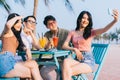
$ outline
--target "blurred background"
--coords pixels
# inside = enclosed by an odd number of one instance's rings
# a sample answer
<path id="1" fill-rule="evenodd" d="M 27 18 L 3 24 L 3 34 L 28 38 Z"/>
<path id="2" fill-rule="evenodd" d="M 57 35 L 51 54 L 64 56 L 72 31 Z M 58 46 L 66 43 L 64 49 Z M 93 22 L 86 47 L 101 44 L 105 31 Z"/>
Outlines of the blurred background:
<path id="1" fill-rule="evenodd" d="M 41 34 L 46 32 L 47 30 L 45 26 L 43 24 L 44 17 L 48 15 L 52 15 L 56 18 L 59 27 L 71 30 L 75 29 L 76 25 L 76 20 L 79 14 L 82 10 L 86 10 L 90 12 L 92 14 L 93 20 L 93 28 L 101 28 L 108 24 L 109 22 L 113 20 L 113 18 L 112 16 L 108 14 L 108 8 L 113 9 L 118 9 L 120 13 L 120 0 L 114 1 L 116 0 L 0 0 L 0 35 L 3 29 L 7 18 L 10 13 L 17 13 L 25 17 L 29 15 L 35 15 L 37 19 L 37 23 L 36 30 L 35 32 L 40 34 L 41 37 Z M 119 59 L 120 53 L 119 55 L 120 49 L 120 22 L 119 22 L 115 24 L 114 27 L 107 32 L 101 35 L 97 35 L 99 36 L 95 37 L 94 42 L 99 43 L 111 43 L 110 47 L 108 51 L 108 54 L 103 67 L 100 73 L 98 80 L 119 80 L 120 78 L 120 76 L 117 74 L 120 74 L 120 61 L 119 63 L 120 57 Z M 38 37 L 37 33 L 36 36 Z"/>
<path id="2" fill-rule="evenodd" d="M 75 29 L 76 25 L 76 20 L 79 14 L 82 10 L 86 10 L 90 12 L 92 14 L 93 20 L 93 28 L 99 28 L 103 27 L 109 23 L 109 22 L 113 20 L 113 18 L 112 16 L 108 14 L 108 8 L 113 9 L 118 9 L 120 12 L 120 8 L 119 5 L 120 1 L 108 0 L 73 0 L 0 0 L 0 32 L 2 32 L 5 22 L 7 18 L 8 14 L 13 13 L 17 13 L 25 17 L 29 15 L 35 15 L 37 19 L 37 24 L 38 22 L 36 29 L 36 33 L 37 33 L 41 34 L 46 32 L 47 30 L 45 26 L 43 24 L 44 17 L 48 15 L 52 15 L 56 18 L 59 27 L 64 28 L 71 30 Z M 118 22 L 115 26 L 106 33 L 100 36 L 97 36 L 95 39 L 96 42 L 105 43 L 103 42 L 115 43 L 119 43 L 120 33 L 120 22 Z M 38 35 L 37 36 L 38 38 Z"/>

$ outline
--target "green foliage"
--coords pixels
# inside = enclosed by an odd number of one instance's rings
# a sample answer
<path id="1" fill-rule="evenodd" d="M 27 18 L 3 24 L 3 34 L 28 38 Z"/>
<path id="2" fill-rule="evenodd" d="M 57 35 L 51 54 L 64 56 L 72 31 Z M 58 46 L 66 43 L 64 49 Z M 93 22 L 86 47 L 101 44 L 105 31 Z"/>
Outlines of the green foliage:
<path id="1" fill-rule="evenodd" d="M 10 7 L 6 2 L 5 0 L 0 0 L 0 5 L 1 5 L 5 8 L 8 13 L 10 13 L 11 8 Z"/>

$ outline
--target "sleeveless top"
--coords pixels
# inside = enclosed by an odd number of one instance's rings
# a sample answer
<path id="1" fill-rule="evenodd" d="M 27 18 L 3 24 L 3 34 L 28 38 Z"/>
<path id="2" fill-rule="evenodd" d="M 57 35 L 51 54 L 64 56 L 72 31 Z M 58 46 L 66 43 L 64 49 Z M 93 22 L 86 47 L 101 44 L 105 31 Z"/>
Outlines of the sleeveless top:
<path id="1" fill-rule="evenodd" d="M 91 31 L 91 35 L 88 39 L 84 39 L 83 37 L 84 36 L 78 33 L 76 32 L 78 31 L 72 30 L 68 35 L 67 40 L 66 38 L 66 42 L 70 42 L 72 39 L 72 42 L 73 46 L 81 51 L 91 52 L 91 44 L 93 39 L 96 35 L 95 31 L 93 30 Z"/>
<path id="2" fill-rule="evenodd" d="M 18 46 L 19 43 L 15 36 L 11 36 L 13 37 L 2 37 L 2 50 L 3 52 L 6 51 L 12 52 L 15 56 L 16 54 L 16 50 Z"/>

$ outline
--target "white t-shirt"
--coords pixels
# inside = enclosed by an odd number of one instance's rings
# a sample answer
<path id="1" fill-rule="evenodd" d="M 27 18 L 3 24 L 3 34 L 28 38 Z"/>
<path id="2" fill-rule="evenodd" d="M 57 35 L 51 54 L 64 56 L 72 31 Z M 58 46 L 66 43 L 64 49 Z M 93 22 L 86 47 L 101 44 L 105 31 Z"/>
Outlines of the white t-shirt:
<path id="1" fill-rule="evenodd" d="M 32 43 L 33 41 L 31 36 L 30 35 L 26 35 L 22 29 L 21 36 L 21 37 L 25 46 L 27 47 L 25 48 L 29 48 L 32 49 Z"/>

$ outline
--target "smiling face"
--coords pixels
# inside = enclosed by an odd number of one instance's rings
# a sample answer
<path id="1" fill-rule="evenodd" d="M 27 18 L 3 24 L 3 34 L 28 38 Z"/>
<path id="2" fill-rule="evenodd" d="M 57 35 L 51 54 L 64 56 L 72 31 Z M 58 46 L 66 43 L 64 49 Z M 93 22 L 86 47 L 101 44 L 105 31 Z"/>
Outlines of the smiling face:
<path id="1" fill-rule="evenodd" d="M 80 25 L 81 27 L 79 28 L 86 28 L 89 24 L 89 18 L 87 14 L 84 14 L 81 20 Z"/>
<path id="2" fill-rule="evenodd" d="M 92 23 L 92 18 L 91 14 L 87 11 L 82 11 L 79 15 L 77 19 L 77 25 L 75 30 L 83 30 L 83 31 L 87 29 L 92 29 L 93 21 Z"/>
<path id="3" fill-rule="evenodd" d="M 48 29 L 51 29 L 49 30 L 53 31 L 57 30 L 57 22 L 53 20 L 49 20 L 48 22 L 47 20 L 47 25 L 46 25 Z"/>
<path id="4" fill-rule="evenodd" d="M 33 17 L 29 17 L 24 23 L 25 27 L 33 31 L 35 30 L 36 24 L 37 24 L 35 19 Z"/>

